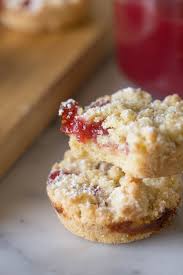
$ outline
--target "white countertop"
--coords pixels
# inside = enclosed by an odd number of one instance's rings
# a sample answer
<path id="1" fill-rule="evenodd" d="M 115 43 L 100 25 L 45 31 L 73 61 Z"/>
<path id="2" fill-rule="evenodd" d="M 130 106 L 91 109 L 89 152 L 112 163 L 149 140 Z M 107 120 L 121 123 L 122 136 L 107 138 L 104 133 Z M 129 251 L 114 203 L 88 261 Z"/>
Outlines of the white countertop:
<path id="1" fill-rule="evenodd" d="M 67 147 L 68 139 L 59 133 L 58 129 L 59 125 L 57 121 L 48 128 L 38 140 L 16 164 L 1 182 L 0 187 L 0 275 L 33 275 L 49 275 L 53 274 L 60 275 L 146 275 L 183 275 L 183 217 L 183 211 L 180 212 L 173 225 L 167 230 L 158 235 L 148 239 L 127 245 L 120 245 L 116 246 L 108 245 L 103 245 L 89 242 L 74 236 L 65 230 L 58 220 L 48 201 L 45 190 L 46 179 L 52 164 L 63 157 L 63 154 Z M 87 103 L 98 96 L 107 93 L 111 93 L 121 87 L 127 85 L 127 82 L 122 79 L 117 71 L 113 61 L 108 61 L 103 67 L 89 83 L 87 87 L 81 92 L 77 98 L 81 103 Z"/>

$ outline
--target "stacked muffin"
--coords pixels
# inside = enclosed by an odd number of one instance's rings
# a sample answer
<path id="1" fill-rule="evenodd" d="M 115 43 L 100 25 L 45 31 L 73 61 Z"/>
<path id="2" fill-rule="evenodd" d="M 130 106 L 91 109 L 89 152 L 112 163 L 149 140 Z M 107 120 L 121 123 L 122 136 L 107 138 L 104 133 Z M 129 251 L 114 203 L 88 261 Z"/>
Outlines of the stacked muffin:
<path id="1" fill-rule="evenodd" d="M 47 190 L 48 195 L 62 223 L 73 233 L 90 240 L 108 243 L 125 243 L 146 238 L 152 234 L 158 232 L 172 220 L 181 202 L 183 155 L 183 101 L 178 95 L 167 96 L 163 101 L 157 100 L 153 101 L 151 95 L 139 89 L 126 88 L 112 95 L 100 98 L 84 109 L 80 107 L 76 101 L 72 100 L 62 103 L 59 112 L 62 122 L 61 130 L 70 136 L 70 150 L 66 153 L 63 161 L 54 165 L 48 179 Z"/>

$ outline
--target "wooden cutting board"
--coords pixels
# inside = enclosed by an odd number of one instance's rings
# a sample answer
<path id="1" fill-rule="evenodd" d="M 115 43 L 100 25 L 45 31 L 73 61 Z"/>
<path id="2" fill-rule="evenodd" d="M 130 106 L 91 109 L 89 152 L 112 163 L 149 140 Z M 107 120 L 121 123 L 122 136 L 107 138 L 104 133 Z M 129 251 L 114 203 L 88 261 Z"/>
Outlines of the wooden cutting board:
<path id="1" fill-rule="evenodd" d="M 98 65 L 102 61 L 109 51 L 106 41 L 106 34 L 104 28 L 96 23 L 89 23 L 74 29 L 71 29 L 61 33 L 45 34 L 34 36 L 19 34 L 0 29 L 0 127 L 0 176 L 2 176 L 14 162 L 26 149 L 57 114 L 58 108 L 61 101 L 69 97 L 74 92 L 79 91 L 79 87 L 83 84 Z"/>

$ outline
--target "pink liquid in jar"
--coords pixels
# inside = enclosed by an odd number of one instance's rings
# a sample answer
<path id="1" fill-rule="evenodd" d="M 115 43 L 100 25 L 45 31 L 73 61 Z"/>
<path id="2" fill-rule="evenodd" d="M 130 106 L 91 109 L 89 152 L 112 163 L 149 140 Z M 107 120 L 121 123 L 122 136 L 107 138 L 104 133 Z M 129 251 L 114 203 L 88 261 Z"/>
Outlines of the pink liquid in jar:
<path id="1" fill-rule="evenodd" d="M 117 46 L 117 55 L 119 67 L 130 79 L 143 88 L 153 91 L 156 96 L 161 97 L 176 92 L 183 96 L 183 0 L 115 0 L 115 10 Z"/>

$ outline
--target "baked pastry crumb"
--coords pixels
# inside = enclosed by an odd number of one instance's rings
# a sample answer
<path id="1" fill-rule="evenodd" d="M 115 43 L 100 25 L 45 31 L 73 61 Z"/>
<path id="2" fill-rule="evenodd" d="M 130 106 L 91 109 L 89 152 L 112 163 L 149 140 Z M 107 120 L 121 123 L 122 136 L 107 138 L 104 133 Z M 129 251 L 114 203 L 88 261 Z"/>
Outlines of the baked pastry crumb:
<path id="1" fill-rule="evenodd" d="M 104 162 L 94 162 L 86 158 L 76 158 L 71 151 L 68 150 L 63 161 L 54 165 L 49 177 L 47 188 L 48 195 L 59 217 L 67 228 L 76 234 L 91 240 L 95 240 L 108 243 L 127 242 L 148 237 L 153 233 L 159 231 L 174 215 L 180 203 L 181 195 L 182 176 L 181 175 L 164 178 L 152 179 L 135 179 L 128 176 L 118 167 Z"/>
<path id="2" fill-rule="evenodd" d="M 153 101 L 151 95 L 139 89 L 127 88 L 117 92 L 110 96 L 105 96 L 100 98 L 84 109 L 79 106 L 77 102 L 71 101 L 61 104 L 60 113 L 62 120 L 62 131 L 70 136 L 70 146 L 72 150 L 78 157 L 87 156 L 94 160 L 108 162 L 120 167 L 128 174 L 134 177 L 140 178 L 169 176 L 170 175 L 182 173 L 183 161 L 183 100 L 177 95 L 173 95 L 166 97 L 163 101 L 157 100 Z"/>

